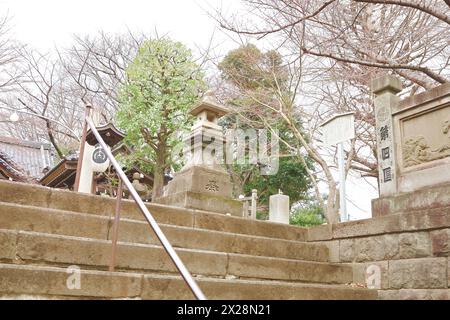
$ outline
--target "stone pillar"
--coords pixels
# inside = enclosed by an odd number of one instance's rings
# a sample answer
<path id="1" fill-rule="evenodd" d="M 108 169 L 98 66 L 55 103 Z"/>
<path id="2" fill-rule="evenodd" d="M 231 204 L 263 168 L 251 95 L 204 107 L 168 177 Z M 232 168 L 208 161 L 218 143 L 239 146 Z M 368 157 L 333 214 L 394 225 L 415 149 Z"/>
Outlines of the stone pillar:
<path id="1" fill-rule="evenodd" d="M 281 192 L 278 194 L 270 196 L 269 201 L 269 221 L 274 222 L 289 224 L 289 215 L 290 211 L 289 202 L 289 196 L 285 195 L 284 196 Z"/>
<path id="2" fill-rule="evenodd" d="M 397 180 L 398 170 L 396 160 L 392 112 L 398 106 L 400 99 L 396 94 L 402 90 L 402 84 L 398 78 L 388 75 L 384 75 L 371 81 L 371 90 L 375 96 L 374 103 L 375 109 L 376 131 L 378 161 L 379 179 L 379 191 L 380 197 L 390 195 L 396 194 L 398 189 Z"/>
<path id="3" fill-rule="evenodd" d="M 167 184 L 162 197 L 154 199 L 156 203 L 159 203 L 193 209 L 203 210 L 232 215 L 242 217 L 243 207 L 240 201 L 232 199 L 232 185 L 230 176 L 222 166 L 224 138 L 222 131 L 222 127 L 218 125 L 218 119 L 229 112 L 225 108 L 212 101 L 205 99 L 192 109 L 190 112 L 196 119 L 189 135 L 185 141 L 187 149 L 191 150 L 191 157 L 183 168 L 174 175 L 174 179 Z"/>
<path id="4" fill-rule="evenodd" d="M 94 171 L 92 167 L 92 157 L 95 147 L 90 145 L 86 141 L 85 144 L 82 162 L 78 192 L 87 193 L 91 193 L 92 191 L 93 175 Z"/>
<path id="5" fill-rule="evenodd" d="M 257 191 L 256 189 L 252 189 L 251 202 L 251 218 L 254 220 L 256 220 L 257 202 Z"/>

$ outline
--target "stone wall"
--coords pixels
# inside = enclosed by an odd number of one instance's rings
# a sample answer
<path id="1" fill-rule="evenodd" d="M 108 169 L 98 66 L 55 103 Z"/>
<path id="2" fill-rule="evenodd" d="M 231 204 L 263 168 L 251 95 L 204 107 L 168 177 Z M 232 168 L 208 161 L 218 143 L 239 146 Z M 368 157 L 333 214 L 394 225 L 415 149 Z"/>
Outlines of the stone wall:
<path id="1" fill-rule="evenodd" d="M 354 270 L 353 282 L 357 284 L 372 285 L 374 268 L 380 270 L 379 299 L 450 299 L 450 207 L 437 208 L 395 213 L 370 219 L 349 222 L 337 224 L 332 227 L 326 225 L 310 228 L 308 236 L 309 241 L 325 243 L 329 246 L 331 254 L 331 260 L 335 262 L 352 265 Z"/>

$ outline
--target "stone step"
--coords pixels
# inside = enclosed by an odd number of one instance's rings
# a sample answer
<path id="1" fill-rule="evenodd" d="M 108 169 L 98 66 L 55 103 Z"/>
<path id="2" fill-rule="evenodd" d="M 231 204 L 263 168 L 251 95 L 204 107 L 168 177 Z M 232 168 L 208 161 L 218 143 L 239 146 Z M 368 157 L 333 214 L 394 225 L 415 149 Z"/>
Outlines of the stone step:
<path id="1" fill-rule="evenodd" d="M 254 236 L 243 235 L 211 230 L 171 225 L 160 225 L 163 231 L 171 243 L 175 247 L 232 253 L 316 261 L 328 261 L 328 247 L 323 244 L 316 244 Z M 0 228 L 5 229 L 32 231 L 51 234 L 56 234 L 105 240 L 111 240 L 111 220 L 105 216 L 79 213 L 0 202 Z M 122 218 L 119 227 L 119 241 L 146 244 L 160 244 L 147 222 Z"/>
<path id="2" fill-rule="evenodd" d="M 147 207 L 158 222 L 158 223 L 198 228 L 242 234 L 297 241 L 307 241 L 307 229 L 299 227 L 264 221 L 258 221 L 209 212 L 187 209 L 152 203 L 148 203 Z M 0 180 L 0 201 L 19 204 L 77 212 L 95 214 L 107 216 L 113 215 L 116 202 L 114 198 L 98 196 L 27 184 Z M 122 218 L 145 220 L 133 200 L 123 200 L 121 214 Z"/>
<path id="3" fill-rule="evenodd" d="M 269 257 L 260 257 L 248 255 L 189 249 L 176 249 L 181 259 L 192 274 L 225 278 L 231 276 L 242 278 L 249 278 L 320 283 L 351 283 L 353 278 L 352 266 Z M 110 260 L 111 248 L 111 241 L 68 236 L 55 235 L 24 231 L 0 230 L 0 261 L 8 261 L 8 263 L 57 265 L 58 266 L 77 265 L 81 267 L 99 270 L 106 270 Z M 122 271 L 134 271 L 143 270 L 151 272 L 176 273 L 176 269 L 161 246 L 137 244 L 118 242 L 116 268 Z"/>
<path id="4" fill-rule="evenodd" d="M 6 264 L 0 264 L 0 298 L 7 299 L 49 299 L 53 298 L 66 299 L 94 298 L 109 299 L 193 299 L 192 295 L 181 278 L 177 276 L 84 270 L 80 272 L 80 287 L 69 289 L 67 283 L 72 285 L 76 283 L 71 281 L 75 275 L 65 268 L 42 266 L 29 266 Z M 224 299 L 228 300 L 249 299 L 267 300 L 272 299 L 327 299 L 331 300 L 346 299 L 377 299 L 377 291 L 340 285 L 297 284 L 274 281 L 232 280 L 202 278 L 196 280 L 208 299 Z"/>

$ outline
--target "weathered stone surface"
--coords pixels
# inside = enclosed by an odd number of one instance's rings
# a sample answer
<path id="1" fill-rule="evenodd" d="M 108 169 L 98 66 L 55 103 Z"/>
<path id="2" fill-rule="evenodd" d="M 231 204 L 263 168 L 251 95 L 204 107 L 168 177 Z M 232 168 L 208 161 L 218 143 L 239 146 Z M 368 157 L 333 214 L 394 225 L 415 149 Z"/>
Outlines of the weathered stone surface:
<path id="1" fill-rule="evenodd" d="M 22 260 L 29 261 L 44 261 L 48 263 L 63 264 L 77 264 L 81 266 L 95 266 L 101 269 L 106 269 L 110 262 L 111 246 L 110 242 L 104 241 L 81 238 L 50 235 L 42 235 L 30 232 L 20 232 L 18 236 L 17 254 Z M 165 251 L 160 247 L 148 245 L 129 244 L 119 243 L 117 248 L 116 269 L 146 270 L 172 272 L 176 272 L 176 269 Z M 207 275 L 226 275 L 227 256 L 223 253 L 208 252 L 183 249 L 176 250 L 180 257 L 192 273 L 197 273 Z"/>
<path id="2" fill-rule="evenodd" d="M 420 259 L 396 260 L 389 261 L 389 285 L 391 289 L 412 288 L 418 289 L 425 288 L 447 288 L 447 262 L 445 258 L 422 258 Z"/>
<path id="3" fill-rule="evenodd" d="M 332 239 L 333 236 L 332 231 L 332 226 L 328 224 L 324 224 L 324 225 L 315 226 L 308 228 L 308 241 L 316 241 L 327 240 Z"/>
<path id="4" fill-rule="evenodd" d="M 265 256 L 312 260 L 318 259 L 325 262 L 328 258 L 328 251 L 325 244 L 319 244 L 303 243 L 278 239 L 251 236 L 178 226 L 168 225 L 159 225 L 173 246 L 212 251 L 248 254 L 260 256 Z M 112 230 L 107 227 L 112 225 L 107 217 L 101 216 L 34 207 L 24 206 L 13 204 L 1 204 L 0 209 L 0 226 L 11 229 L 90 238 L 103 240 L 110 239 Z M 147 222 L 134 220 L 122 219 L 119 226 L 119 241 L 161 245 L 159 241 L 152 231 Z"/>
<path id="5" fill-rule="evenodd" d="M 17 232 L 15 231 L 3 230 L 0 229 L 0 260 L 10 260 L 14 259 L 15 255 L 15 250 L 17 239 Z"/>
<path id="6" fill-rule="evenodd" d="M 355 255 L 354 243 L 353 239 L 342 239 L 344 240 L 339 240 L 339 250 L 340 262 L 353 262 Z"/>
<path id="7" fill-rule="evenodd" d="M 199 279 L 198 282 L 208 299 L 233 300 L 239 300 L 243 299 L 248 300 L 287 300 L 296 299 L 308 300 L 323 299 L 328 300 L 351 299 L 377 299 L 377 291 L 329 285 L 323 286 L 319 285 L 295 284 L 281 282 L 269 281 L 233 280 L 209 279 Z M 170 277 L 144 276 L 142 295 L 142 299 L 167 299 L 168 296 L 174 299 L 193 299 L 193 295 L 180 278 Z"/>
<path id="8" fill-rule="evenodd" d="M 353 282 L 358 284 L 367 285 L 368 276 L 373 275 L 367 273 L 368 267 L 373 266 L 378 266 L 380 271 L 380 289 L 389 289 L 388 266 L 388 261 L 376 261 L 378 262 L 356 263 L 353 264 Z M 370 282 L 371 285 L 374 282 Z"/>
<path id="9" fill-rule="evenodd" d="M 372 200 L 372 213 L 373 217 L 395 214 L 401 212 L 407 212 L 411 210 L 428 210 L 436 208 L 442 208 L 450 206 L 450 197 L 447 196 L 450 194 L 450 183 L 431 187 L 424 189 L 411 192 L 403 193 L 394 196 L 384 197 Z"/>
<path id="10" fill-rule="evenodd" d="M 399 255 L 394 258 L 401 259 L 417 258 L 431 256 L 431 243 L 430 238 L 428 232 L 417 232 L 413 233 L 403 233 L 399 235 Z"/>
<path id="11" fill-rule="evenodd" d="M 289 258 L 314 261 L 329 261 L 329 254 L 328 247 L 324 244 L 302 243 L 283 240 L 275 240 L 268 238 L 245 236 L 236 236 L 233 243 L 227 248 L 226 252 L 249 254 L 260 256 L 265 256 L 285 258 Z"/>
<path id="12" fill-rule="evenodd" d="M 367 235 L 374 235 L 400 231 L 399 220 L 399 215 L 392 215 L 381 218 L 375 219 L 366 219 L 360 220 L 341 223 L 337 224 L 333 226 L 333 238 L 338 239 L 354 237 L 359 237 Z"/>
<path id="13" fill-rule="evenodd" d="M 317 242 L 317 244 L 325 244 L 328 246 L 329 256 L 329 261 L 334 263 L 335 262 L 340 262 L 340 257 L 339 240 L 335 240 L 333 241 L 321 242 Z"/>
<path id="14" fill-rule="evenodd" d="M 398 235 L 395 234 L 391 235 L 386 235 L 369 237 L 359 238 L 354 239 L 355 255 L 354 260 L 358 262 L 387 260 L 394 258 L 398 253 Z"/>
<path id="15" fill-rule="evenodd" d="M 224 170 L 216 170 L 202 166 L 195 165 L 176 173 L 174 179 L 170 181 L 166 188 L 167 194 L 169 196 L 173 194 L 184 192 L 188 192 L 201 193 L 207 195 L 220 196 L 231 199 L 232 189 L 232 184 L 230 180 L 230 175 Z M 157 199 L 158 203 L 161 199 Z"/>
<path id="16" fill-rule="evenodd" d="M 448 286 L 450 289 L 450 257 L 446 260 L 448 261 L 447 266 L 447 272 L 448 282 Z"/>
<path id="17" fill-rule="evenodd" d="M 230 214 L 237 217 L 242 217 L 243 211 L 243 207 L 242 202 L 229 198 L 217 195 L 213 195 L 195 192 L 187 191 L 171 194 L 157 199 L 158 203 L 162 204 L 191 209 L 202 210 L 206 210 L 217 213 L 226 214 Z"/>
<path id="18" fill-rule="evenodd" d="M 107 225 L 108 221 L 106 217 L 90 215 L 44 208 L 19 205 L 12 203 L 4 203 L 0 205 L 0 226 L 6 229 L 30 231 L 87 237 L 100 238 L 106 238 L 108 231 Z"/>
<path id="19" fill-rule="evenodd" d="M 37 266 L 24 266 L 0 264 L 0 298 L 52 299 L 56 298 L 69 299 L 75 298 L 138 299 L 193 299 L 194 297 L 180 277 L 165 275 L 136 274 L 99 271 L 81 270 L 81 289 L 69 289 L 66 284 L 69 276 L 65 268 L 61 268 Z M 199 285 L 209 299 L 377 299 L 377 292 L 373 290 L 366 290 L 340 286 L 328 285 L 323 286 L 319 285 L 294 284 L 272 281 L 255 281 L 208 279 L 198 279 Z"/>
<path id="20" fill-rule="evenodd" d="M 405 231 L 426 230 L 446 227 L 450 227 L 450 207 L 443 207 L 445 208 L 423 209 L 411 212 L 407 212 L 399 215 L 400 221 L 400 230 Z"/>
<path id="21" fill-rule="evenodd" d="M 286 259 L 233 254 L 185 249 L 177 249 L 178 254 L 189 270 L 194 274 L 221 276 L 229 274 L 254 278 L 275 279 L 293 279 L 318 282 L 340 282 L 347 282 L 352 276 L 350 267 Z M 111 246 L 109 242 L 75 237 L 48 235 L 21 231 L 18 236 L 17 255 L 25 262 L 37 261 L 59 265 L 67 265 L 74 264 L 106 269 L 110 261 Z M 146 245 L 119 243 L 117 248 L 116 269 L 176 272 L 175 267 L 166 253 L 161 247 Z"/>
<path id="22" fill-rule="evenodd" d="M 152 214 L 159 223 L 190 227 L 194 227 L 194 215 L 196 219 L 195 227 L 200 228 L 229 232 L 245 234 L 299 241 L 306 241 L 308 229 L 294 226 L 285 226 L 280 224 L 263 221 L 257 221 L 210 213 L 206 211 L 193 210 L 152 203 L 148 203 L 147 206 Z M 43 187 L 11 182 L 1 180 L 0 185 L 0 193 L 2 193 L 2 201 L 8 201 L 6 205 L 21 204 L 46 208 L 100 215 L 109 217 L 113 215 L 116 199 L 72 192 L 65 190 L 51 189 Z M 139 211 L 134 201 L 124 199 L 122 203 L 121 218 L 128 219 L 144 220 L 143 216 Z M 3 198 L 3 194 L 9 194 Z"/>
<path id="23" fill-rule="evenodd" d="M 431 246 L 428 232 L 416 232 L 414 233 L 389 234 L 367 237 L 355 238 L 340 240 L 340 258 L 341 262 L 359 262 L 378 261 L 396 259 L 404 259 L 417 258 L 431 256 Z"/>
<path id="24" fill-rule="evenodd" d="M 68 277 L 72 274 L 67 273 L 65 268 L 59 268 L 35 266 L 25 266 L 0 264 L 0 293 L 12 294 L 45 295 L 50 295 L 101 298 L 107 298 L 136 297 L 140 295 L 142 282 L 142 275 L 138 274 L 120 273 L 112 273 L 106 272 L 81 270 L 80 285 L 80 289 L 68 289 L 67 284 Z"/>
<path id="25" fill-rule="evenodd" d="M 295 226 L 292 226 L 264 221 L 252 220 L 226 216 L 218 214 L 214 214 L 202 211 L 197 211 L 195 214 L 194 228 L 201 228 L 211 230 L 216 230 L 235 233 L 269 237 L 299 241 L 305 241 L 307 236 L 307 229 Z"/>
<path id="26" fill-rule="evenodd" d="M 31 200 L 36 206 L 47 207 L 50 195 L 52 189 L 40 186 L 16 182 L 12 182 L 7 180 L 1 180 L 0 186 L 1 202 L 12 202 L 25 205 L 30 204 Z"/>
<path id="27" fill-rule="evenodd" d="M 340 240 L 340 256 L 341 262 L 355 262 L 378 261 L 390 259 L 398 255 L 398 235 L 387 235 L 350 239 Z"/>
<path id="28" fill-rule="evenodd" d="M 432 231 L 430 234 L 432 246 L 432 252 L 434 256 L 449 256 L 450 254 L 450 229 L 444 229 L 440 230 Z"/>
<path id="29" fill-rule="evenodd" d="M 424 103 L 432 101 L 442 96 L 448 95 L 450 92 L 450 83 L 446 83 L 425 91 L 424 92 L 407 97 L 401 100 L 396 111 L 399 111 L 406 108 L 409 108 L 420 105 Z"/>
<path id="30" fill-rule="evenodd" d="M 332 264 L 317 263 L 284 259 L 268 258 L 230 254 L 229 257 L 228 274 L 246 278 L 276 279 L 283 280 L 287 280 L 322 283 L 348 283 L 352 281 L 352 270 L 351 266 Z"/>
<path id="31" fill-rule="evenodd" d="M 402 85 L 401 81 L 397 78 L 393 76 L 389 75 L 384 75 L 382 76 L 381 76 L 371 80 L 370 86 L 370 90 L 375 94 L 380 94 L 385 91 L 391 92 L 395 94 L 401 91 L 402 89 Z"/>
<path id="32" fill-rule="evenodd" d="M 398 290 L 379 290 L 378 295 L 380 300 L 450 300 L 450 289 L 402 289 Z"/>

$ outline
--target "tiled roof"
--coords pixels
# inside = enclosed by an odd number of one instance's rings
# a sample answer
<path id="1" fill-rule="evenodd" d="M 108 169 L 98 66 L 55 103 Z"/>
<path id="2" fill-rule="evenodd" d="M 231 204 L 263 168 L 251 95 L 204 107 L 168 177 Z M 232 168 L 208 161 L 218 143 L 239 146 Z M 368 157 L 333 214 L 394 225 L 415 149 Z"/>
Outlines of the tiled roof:
<path id="1" fill-rule="evenodd" d="M 33 178 L 39 178 L 43 176 L 43 169 L 53 167 L 54 159 L 53 151 L 50 144 L 45 143 L 25 141 L 9 137 L 0 137 L 0 151 L 11 160 L 22 168 L 25 174 Z"/>
<path id="2" fill-rule="evenodd" d="M 13 180 L 20 181 L 24 182 L 29 180 L 27 176 L 23 171 L 8 155 L 1 151 L 0 152 L 0 172 L 3 171 L 5 175 L 6 173 L 6 178 L 11 177 Z"/>

